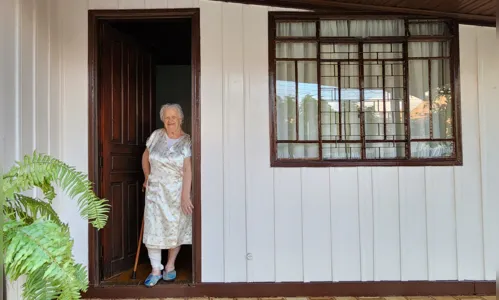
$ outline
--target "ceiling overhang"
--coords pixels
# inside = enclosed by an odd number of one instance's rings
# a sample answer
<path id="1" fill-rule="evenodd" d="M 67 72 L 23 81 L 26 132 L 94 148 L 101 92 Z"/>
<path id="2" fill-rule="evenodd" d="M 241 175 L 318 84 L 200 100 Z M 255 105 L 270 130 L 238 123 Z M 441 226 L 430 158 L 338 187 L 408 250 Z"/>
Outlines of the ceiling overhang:
<path id="1" fill-rule="evenodd" d="M 439 10 L 423 7 L 419 8 L 407 7 L 403 7 L 402 5 L 392 6 L 372 4 L 376 1 L 363 1 L 363 3 L 354 3 L 346 1 L 324 0 L 214 0 L 217 1 L 239 3 L 257 5 L 280 7 L 307 10 L 322 13 L 344 11 L 360 13 L 379 13 L 409 15 L 432 17 L 449 18 L 454 19 L 461 23 L 486 26 L 496 26 L 496 20 L 495 11 L 487 11 L 487 14 L 477 14 L 459 10 L 439 9 Z M 475 2 L 480 1 L 488 1 L 486 0 L 474 0 Z M 449 0 L 453 2 L 458 0 Z M 439 2 L 446 2 L 441 0 Z"/>

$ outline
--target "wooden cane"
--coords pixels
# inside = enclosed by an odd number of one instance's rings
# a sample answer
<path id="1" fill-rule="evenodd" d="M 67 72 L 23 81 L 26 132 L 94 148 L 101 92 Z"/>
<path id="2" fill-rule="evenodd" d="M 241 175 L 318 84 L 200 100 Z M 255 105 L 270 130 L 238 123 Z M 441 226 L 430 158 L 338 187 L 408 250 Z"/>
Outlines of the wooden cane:
<path id="1" fill-rule="evenodd" d="M 143 234 L 144 226 L 144 219 L 143 217 L 138 243 L 135 260 L 134 266 L 131 278 L 134 279 L 136 279 L 136 272 L 138 264 L 138 262 L 140 254 L 141 247 Z"/>
<path id="2" fill-rule="evenodd" d="M 142 221 L 141 228 L 139 236 L 138 244 L 136 254 L 134 266 L 133 271 L 131 277 L 131 279 L 136 279 L 136 272 L 138 264 L 138 262 L 140 254 L 141 247 L 143 234 L 144 226 L 144 217 L 143 215 Z M 142 191 L 144 192 L 144 188 Z"/>

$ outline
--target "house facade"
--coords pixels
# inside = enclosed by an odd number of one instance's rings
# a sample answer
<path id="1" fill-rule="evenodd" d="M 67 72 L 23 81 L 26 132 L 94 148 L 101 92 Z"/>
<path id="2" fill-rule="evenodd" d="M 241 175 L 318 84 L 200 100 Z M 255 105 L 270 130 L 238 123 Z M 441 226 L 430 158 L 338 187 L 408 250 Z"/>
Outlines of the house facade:
<path id="1" fill-rule="evenodd" d="M 337 167 L 270 167 L 271 144 L 269 102 L 269 12 L 291 10 L 282 8 L 201 0 L 4 0 L 0 5 L 3 59 L 0 71 L 2 107 L 1 150 L 4 168 L 35 150 L 55 156 L 83 171 L 89 169 L 88 125 L 89 90 L 88 67 L 88 11 L 99 9 L 137 9 L 200 8 L 201 195 L 201 283 L 306 282 L 459 281 L 495 281 L 499 260 L 498 183 L 499 158 L 496 153 L 499 146 L 497 86 L 499 64 L 495 28 L 459 24 L 459 54 L 460 102 L 463 165 L 458 166 L 381 166 Z M 69 223 L 75 244 L 74 255 L 78 262 L 89 265 L 89 230 L 86 222 L 80 219 L 76 205 L 61 195 L 56 199 L 55 206 L 63 221 Z M 8 300 L 20 299 L 21 282 L 8 283 Z"/>

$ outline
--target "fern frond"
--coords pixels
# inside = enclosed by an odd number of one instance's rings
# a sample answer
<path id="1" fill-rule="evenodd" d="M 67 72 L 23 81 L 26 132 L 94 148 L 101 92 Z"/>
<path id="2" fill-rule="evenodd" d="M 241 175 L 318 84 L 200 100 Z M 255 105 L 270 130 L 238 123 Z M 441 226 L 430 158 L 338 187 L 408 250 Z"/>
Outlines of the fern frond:
<path id="1" fill-rule="evenodd" d="M 3 189 L 7 198 L 12 199 L 15 194 L 37 187 L 41 188 L 50 202 L 55 196 L 54 188 L 49 184 L 53 182 L 60 186 L 63 191 L 71 198 L 76 198 L 81 216 L 89 221 L 95 227 L 99 229 L 104 227 L 107 222 L 109 209 L 108 200 L 99 198 L 93 193 L 92 184 L 84 173 L 77 171 L 72 167 L 57 159 L 44 154 L 40 154 L 35 151 L 32 156 L 25 156 L 23 161 L 16 164 L 8 173 L 3 176 L 4 182 Z"/>
<path id="2" fill-rule="evenodd" d="M 56 223 L 60 226 L 65 226 L 61 221 L 59 217 L 50 204 L 41 200 L 18 194 L 14 194 L 14 199 L 7 199 L 4 208 L 7 212 L 11 212 L 21 219 L 25 220 L 25 223 L 32 223 L 34 219 L 38 218 L 42 218 L 54 221 Z"/>
<path id="3" fill-rule="evenodd" d="M 60 294 L 58 299 L 79 299 L 80 291 L 86 291 L 89 285 L 84 267 L 75 263 L 71 252 L 73 244 L 67 227 L 58 225 L 51 220 L 45 220 L 41 219 L 27 225 L 20 220 L 10 220 L 5 223 L 3 229 L 4 237 L 5 271 L 11 280 L 16 280 L 22 275 L 28 275 L 24 293 L 25 299 L 42 299 L 47 295 Z"/>

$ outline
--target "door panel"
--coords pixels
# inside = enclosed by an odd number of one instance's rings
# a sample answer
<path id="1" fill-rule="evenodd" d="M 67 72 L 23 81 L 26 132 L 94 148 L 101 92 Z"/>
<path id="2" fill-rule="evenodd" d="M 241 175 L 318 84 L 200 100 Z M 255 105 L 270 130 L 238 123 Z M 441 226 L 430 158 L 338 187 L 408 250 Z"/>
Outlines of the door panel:
<path id="1" fill-rule="evenodd" d="M 151 55 L 143 49 L 131 38 L 115 30 L 108 25 L 104 24 L 102 29 L 99 88 L 100 118 L 100 143 L 102 196 L 109 199 L 111 205 L 110 220 L 100 234 L 101 242 L 102 279 L 107 279 L 133 267 L 143 213 L 144 195 L 141 190 L 144 178 L 141 166 L 141 157 L 145 147 L 145 141 L 152 131 L 155 123 L 153 111 L 154 103 L 152 85 L 154 75 Z"/>

